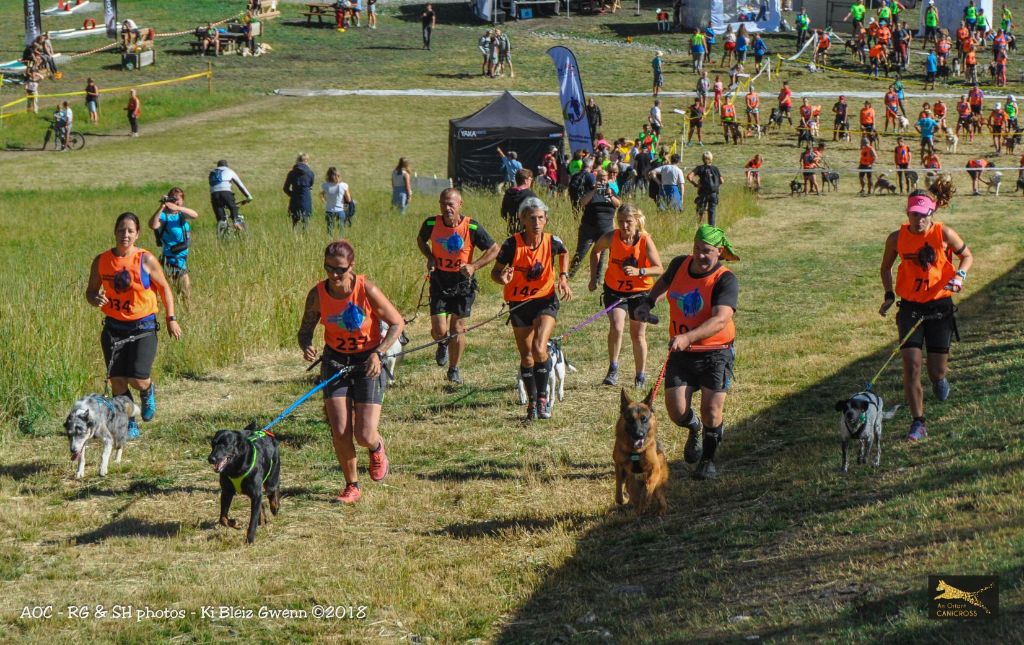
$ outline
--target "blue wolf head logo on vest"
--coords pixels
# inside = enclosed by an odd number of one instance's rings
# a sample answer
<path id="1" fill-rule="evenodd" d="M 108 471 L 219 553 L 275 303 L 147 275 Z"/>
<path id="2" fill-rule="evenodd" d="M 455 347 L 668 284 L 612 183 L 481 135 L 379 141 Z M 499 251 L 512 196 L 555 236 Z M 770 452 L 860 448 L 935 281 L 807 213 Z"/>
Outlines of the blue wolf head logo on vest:
<path id="1" fill-rule="evenodd" d="M 439 238 L 439 241 L 447 252 L 451 254 L 455 254 L 463 250 L 465 242 L 462 236 L 457 233 L 452 233 L 451 236 L 444 238 Z"/>
<path id="2" fill-rule="evenodd" d="M 537 261 L 527 270 L 526 277 L 526 281 L 533 281 L 538 280 L 541 276 L 543 272 L 543 266 L 541 262 Z"/>
<path id="3" fill-rule="evenodd" d="M 131 285 L 132 278 L 130 272 L 127 270 L 123 269 L 114 274 L 113 285 L 116 292 L 121 293 L 128 291 Z"/>
<path id="4" fill-rule="evenodd" d="M 338 325 L 348 331 L 356 331 L 361 328 L 366 318 L 366 314 L 364 310 L 354 303 L 350 302 L 341 314 L 328 317 L 328 322 Z"/>
<path id="5" fill-rule="evenodd" d="M 673 292 L 668 295 L 676 304 L 683 313 L 685 317 L 693 317 L 704 308 L 704 301 L 698 289 L 694 288 L 693 290 L 684 294 Z"/>

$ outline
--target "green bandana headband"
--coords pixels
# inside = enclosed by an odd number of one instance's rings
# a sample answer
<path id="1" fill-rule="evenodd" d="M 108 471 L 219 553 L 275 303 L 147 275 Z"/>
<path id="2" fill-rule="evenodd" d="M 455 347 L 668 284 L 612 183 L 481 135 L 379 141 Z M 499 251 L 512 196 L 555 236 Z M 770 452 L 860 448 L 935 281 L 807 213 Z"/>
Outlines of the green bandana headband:
<path id="1" fill-rule="evenodd" d="M 695 241 L 704 243 L 725 249 L 722 254 L 722 259 L 733 261 L 738 261 L 740 258 L 736 255 L 732 246 L 727 239 L 723 230 L 710 225 L 704 224 L 697 231 L 695 237 Z"/>

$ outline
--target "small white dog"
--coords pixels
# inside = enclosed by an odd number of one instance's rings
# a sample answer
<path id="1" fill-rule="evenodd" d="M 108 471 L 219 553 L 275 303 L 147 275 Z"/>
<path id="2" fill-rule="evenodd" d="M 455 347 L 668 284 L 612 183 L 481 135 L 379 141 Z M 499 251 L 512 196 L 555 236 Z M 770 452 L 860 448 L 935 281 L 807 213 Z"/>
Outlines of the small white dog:
<path id="1" fill-rule="evenodd" d="M 897 123 L 896 130 L 899 132 L 904 132 L 908 131 L 910 125 L 909 120 L 905 117 L 900 114 L 896 115 L 897 119 Z"/>
<path id="2" fill-rule="evenodd" d="M 568 362 L 563 351 L 553 342 L 549 341 L 547 347 L 552 366 L 548 381 L 548 392 L 546 393 L 549 403 L 553 405 L 556 391 L 558 401 L 564 401 L 564 393 L 565 379 L 568 372 L 577 372 L 576 368 Z M 517 375 L 517 387 L 520 404 L 525 404 L 527 400 L 527 392 L 521 377 Z"/>
<path id="3" fill-rule="evenodd" d="M 848 472 L 848 447 L 851 440 L 859 441 L 860 446 L 857 463 L 866 465 L 873 444 L 877 448 L 872 464 L 875 468 L 880 465 L 882 429 L 882 422 L 893 418 L 900 406 L 896 406 L 887 412 L 883 409 L 883 400 L 872 391 L 863 391 L 846 400 L 836 401 L 835 410 L 841 413 L 839 428 L 842 452 L 840 472 Z"/>
<path id="4" fill-rule="evenodd" d="M 80 479 L 84 476 L 85 466 L 85 450 L 88 440 L 97 436 L 103 441 L 104 446 L 99 469 L 100 476 L 107 476 L 109 460 L 112 450 L 116 448 L 115 463 L 120 463 L 123 448 L 128 438 L 128 428 L 129 418 L 140 415 L 139 406 L 128 396 L 118 396 L 109 398 L 93 393 L 76 401 L 64 423 L 72 459 L 79 461 L 75 478 Z"/>
<path id="5" fill-rule="evenodd" d="M 958 58 L 953 58 L 953 74 L 958 77 L 961 76 L 962 71 L 960 62 Z"/>
<path id="6" fill-rule="evenodd" d="M 946 127 L 944 130 L 946 142 L 946 153 L 956 153 L 959 139 L 952 127 Z"/>
<path id="7" fill-rule="evenodd" d="M 1002 172 L 998 171 L 993 171 L 988 175 L 988 179 L 981 178 L 981 181 L 987 185 L 987 192 L 994 192 L 997 197 L 999 196 L 1002 179 Z"/>
<path id="8" fill-rule="evenodd" d="M 384 366 L 388 381 L 388 385 L 393 385 L 396 380 L 396 368 L 405 345 L 410 341 L 403 330 L 398 342 L 393 344 L 384 355 Z M 387 323 L 382 321 L 380 324 L 382 337 L 387 334 L 389 327 Z"/>

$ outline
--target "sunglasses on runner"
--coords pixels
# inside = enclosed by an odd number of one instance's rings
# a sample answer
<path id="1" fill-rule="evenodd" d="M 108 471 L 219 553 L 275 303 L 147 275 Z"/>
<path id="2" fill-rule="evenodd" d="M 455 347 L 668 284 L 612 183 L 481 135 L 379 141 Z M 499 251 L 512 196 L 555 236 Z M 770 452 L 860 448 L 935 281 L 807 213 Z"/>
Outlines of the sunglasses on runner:
<path id="1" fill-rule="evenodd" d="M 329 274 L 339 275 L 343 275 L 348 272 L 351 267 L 350 266 L 344 267 L 338 267 L 324 264 L 325 271 Z"/>

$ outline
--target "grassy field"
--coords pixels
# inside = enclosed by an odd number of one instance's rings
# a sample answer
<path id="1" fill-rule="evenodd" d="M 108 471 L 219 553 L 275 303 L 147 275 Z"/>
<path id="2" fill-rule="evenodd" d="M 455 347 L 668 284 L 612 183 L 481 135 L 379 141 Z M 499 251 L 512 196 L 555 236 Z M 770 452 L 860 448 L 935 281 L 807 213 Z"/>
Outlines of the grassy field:
<path id="1" fill-rule="evenodd" d="M 423 268 L 412 239 L 436 198 L 418 195 L 405 218 L 387 209 L 388 173 L 399 155 L 427 174 L 445 171 L 447 119 L 474 112 L 487 99 L 440 97 L 355 97 L 300 99 L 267 96 L 277 87 L 397 87 L 554 89 L 544 30 L 611 41 L 574 43 L 590 91 L 642 91 L 647 86 L 649 54 L 599 33 L 628 17 L 555 19 L 511 26 L 517 47 L 516 80 L 475 77 L 477 27 L 463 17 L 439 28 L 434 59 L 393 47 L 417 49 L 416 5 L 389 8 L 376 32 L 319 30 L 287 25 L 300 8 L 286 4 L 284 20 L 272 24 L 270 57 L 218 60 L 213 97 L 201 86 L 155 90 L 148 105 L 164 105 L 134 141 L 120 136 L 120 115 L 104 121 L 81 153 L 0 152 L 0 271 L 7 293 L 0 309 L 0 581 L 0 624 L 7 641 L 292 640 L 450 642 L 724 642 L 754 637 L 773 642 L 1020 642 L 1024 540 L 1020 517 L 1024 372 L 1024 228 L 1018 195 L 967 197 L 967 181 L 941 219 L 956 228 L 973 247 L 977 262 L 958 305 L 963 342 L 953 347 L 952 399 L 927 403 L 931 439 L 916 446 L 901 442 L 910 420 L 905 410 L 887 425 L 882 467 L 839 474 L 833 402 L 862 388 L 896 343 L 893 322 L 879 318 L 878 264 L 884 236 L 903 221 L 901 197 L 855 198 L 855 176 L 844 172 L 839 194 L 791 199 L 787 174 L 770 174 L 760 198 L 742 191 L 740 166 L 757 151 L 771 168 L 793 168 L 798 150 L 788 136 L 728 147 L 708 137 L 727 182 L 721 214 L 743 261 L 731 265 L 741 283 L 735 387 L 728 401 L 719 481 L 692 483 L 681 457 L 683 437 L 660 415 L 672 472 L 666 521 L 638 523 L 613 508 L 610 450 L 618 393 L 598 384 L 606 367 L 603 321 L 568 339 L 565 351 L 578 369 L 551 423 L 523 425 L 512 387 L 516 362 L 509 328 L 496 321 L 471 334 L 462 388 L 446 388 L 429 352 L 410 355 L 386 401 L 382 425 L 394 471 L 383 483 L 365 482 L 363 501 L 352 509 L 327 504 L 342 483 L 319 406 L 310 402 L 281 426 L 285 497 L 281 515 L 246 549 L 238 532 L 217 527 L 217 481 L 205 462 L 212 431 L 269 419 L 311 386 L 294 341 L 304 294 L 317 278 L 326 236 L 320 214 L 307 234 L 292 233 L 279 187 L 297 152 L 309 152 L 319 179 L 328 165 L 339 165 L 360 207 L 355 226 L 346 232 L 357 249 L 357 264 L 411 317 Z M 185 336 L 179 344 L 162 335 L 156 377 L 161 386 L 159 414 L 106 479 L 98 479 L 93 448 L 85 481 L 75 482 L 59 425 L 72 399 L 103 387 L 98 315 L 82 298 L 90 259 L 110 244 L 113 219 L 127 209 L 148 217 L 171 184 L 185 187 L 187 203 L 200 211 L 190 265 L 195 283 L 193 303 L 179 312 Z M 926 581 L 932 573 L 1000 575 L 1000 619 L 971 625 L 928 621 Z M 258 199 L 245 209 L 252 233 L 244 242 L 217 243 L 206 196 L 205 173 L 220 156 L 229 158 Z M 642 199 L 664 257 L 686 252 L 694 218 L 659 214 Z M 600 98 L 609 136 L 632 135 L 650 108 L 648 99 Z M 354 619 L 260 618 L 259 607 L 313 611 L 314 606 L 365 607 Z M 559 320 L 562 331 L 600 309 L 580 276 Z M 200 71 L 204 59 L 169 53 L 136 77 L 149 80 Z M 124 75 L 88 58 L 68 68 L 67 83 L 77 89 L 86 74 L 111 87 Z M 468 194 L 466 211 L 499 236 L 498 195 Z M 796 88 L 839 90 L 878 87 L 869 81 L 806 74 L 793 77 Z M 163 30 L 179 24 L 172 6 L 122 0 L 122 10 L 145 16 Z M 133 605 L 129 618 L 70 618 L 68 605 Z M 37 126 L 19 117 L 4 121 L 4 141 L 31 141 Z M 497 286 L 484 283 L 474 320 L 489 318 L 500 306 Z M 576 222 L 560 202 L 549 228 L 574 244 Z M 890 405 L 901 400 L 898 367 L 892 366 L 877 386 Z M 856 152 L 846 143 L 830 147 L 829 161 L 843 172 L 855 166 Z M 232 12 L 236 3 L 191 2 L 197 21 Z M 988 152 L 984 141 L 942 158 L 951 169 Z M 663 359 L 667 331 L 651 327 L 651 374 Z M 524 103 L 553 118 L 560 108 L 552 97 L 523 97 Z M 409 327 L 414 344 L 429 336 L 424 313 Z M 141 608 L 182 611 L 180 618 L 138 617 Z M 54 606 L 53 619 L 22 617 L 32 606 Z M 693 76 L 673 71 L 668 84 L 689 89 Z M 252 609 L 255 616 L 220 615 L 220 606 Z M 16 20 L 18 7 L 3 6 L 0 18 Z M 684 149 L 684 164 L 693 165 L 698 151 Z M 18 48 L 8 32 L 0 47 Z"/>

